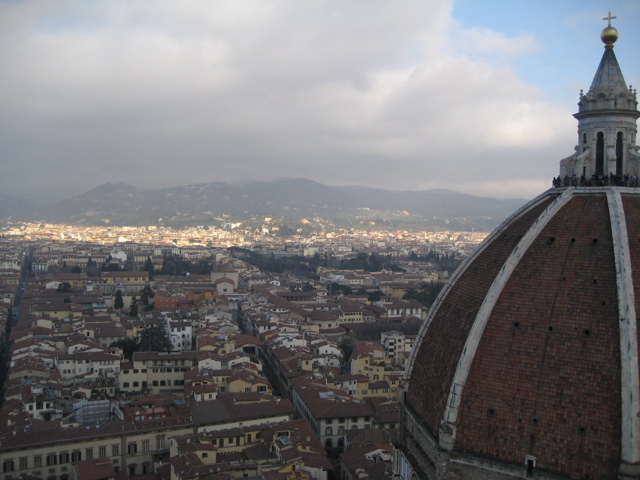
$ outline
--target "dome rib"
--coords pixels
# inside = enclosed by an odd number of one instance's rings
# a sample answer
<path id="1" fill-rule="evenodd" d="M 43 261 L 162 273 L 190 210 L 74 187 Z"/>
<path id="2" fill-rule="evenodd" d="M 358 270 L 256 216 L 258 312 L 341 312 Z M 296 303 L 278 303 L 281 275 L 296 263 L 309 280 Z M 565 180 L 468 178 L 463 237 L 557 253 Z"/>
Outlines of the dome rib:
<path id="1" fill-rule="evenodd" d="M 620 340 L 621 380 L 622 402 L 622 443 L 621 460 L 632 464 L 640 461 L 640 417 L 640 379 L 638 359 L 637 328 L 631 259 L 628 238 L 627 226 L 621 193 L 613 188 L 606 193 L 610 212 L 614 253 L 616 265 L 616 275 L 620 324 L 619 328 Z"/>
<path id="2" fill-rule="evenodd" d="M 496 228 L 491 232 L 471 255 L 467 256 L 453 274 L 437 296 L 428 312 L 427 319 L 421 327 L 417 335 L 414 344 L 420 345 L 437 311 L 453 286 L 461 276 L 465 273 L 468 266 L 490 245 L 494 238 L 501 234 L 505 226 L 511 223 L 520 216 L 542 202 L 547 202 L 550 194 L 546 191 L 521 207 L 507 218 Z M 405 389 L 408 384 L 418 351 L 418 348 L 413 348 L 410 353 L 404 375 L 405 381 Z"/>
<path id="3" fill-rule="evenodd" d="M 520 260 L 548 223 L 567 202 L 571 199 L 574 189 L 567 189 L 547 207 L 531 226 L 504 263 L 488 291 L 474 321 L 459 360 L 450 390 L 443 421 L 448 424 L 446 430 L 452 434 L 450 440 L 446 435 L 441 444 L 443 448 L 452 448 L 455 440 L 455 428 L 458 411 L 465 385 L 476 353 L 488 320 L 495 305 L 504 287 L 509 280 Z"/>

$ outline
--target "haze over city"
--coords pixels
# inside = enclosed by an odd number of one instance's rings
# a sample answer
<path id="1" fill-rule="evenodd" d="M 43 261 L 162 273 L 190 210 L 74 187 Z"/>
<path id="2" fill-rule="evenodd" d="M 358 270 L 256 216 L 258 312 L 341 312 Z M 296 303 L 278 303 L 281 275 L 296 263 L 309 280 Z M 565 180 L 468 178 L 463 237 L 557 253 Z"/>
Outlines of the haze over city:
<path id="1" fill-rule="evenodd" d="M 532 1 L 348 2 L 237 1 L 125 2 L 80 2 L 56 0 L 0 3 L 0 59 L 5 66 L 0 73 L 0 153 L 5 170 L 0 185 L 4 194 L 46 202 L 68 197 L 110 181 L 124 181 L 137 187 L 154 188 L 220 181 L 268 180 L 280 177 L 304 177 L 330 185 L 360 185 L 407 190 L 446 188 L 484 196 L 529 198 L 547 189 L 560 159 L 572 153 L 576 142 L 574 114 L 580 89 L 588 89 L 603 46 L 596 33 L 607 24 L 601 19 L 611 8 L 621 37 L 615 48 L 628 84 L 639 84 L 640 66 L 633 55 L 640 45 L 640 4 L 634 0 L 564 2 Z"/>

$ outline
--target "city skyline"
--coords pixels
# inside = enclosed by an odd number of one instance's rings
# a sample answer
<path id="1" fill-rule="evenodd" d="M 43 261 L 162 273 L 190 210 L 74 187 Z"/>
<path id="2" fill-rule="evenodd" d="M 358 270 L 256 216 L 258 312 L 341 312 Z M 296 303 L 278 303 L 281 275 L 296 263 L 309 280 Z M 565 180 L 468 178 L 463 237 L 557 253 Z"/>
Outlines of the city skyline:
<path id="1" fill-rule="evenodd" d="M 579 91 L 588 89 L 603 46 L 598 37 L 610 9 L 621 37 L 614 48 L 628 84 L 637 85 L 640 68 L 632 59 L 640 44 L 636 26 L 640 5 L 631 1 L 563 3 L 493 1 L 482 5 L 466 0 L 444 2 L 368 3 L 218 2 L 214 7 L 203 2 L 116 4 L 109 2 L 7 2 L 0 5 L 0 58 L 7 67 L 1 74 L 2 159 L 7 169 L 0 185 L 4 193 L 23 198 L 59 200 L 111 181 L 123 181 L 140 188 L 156 188 L 219 181 L 268 180 L 280 177 L 304 177 L 329 185 L 360 185 L 403 190 L 445 188 L 494 198 L 530 198 L 548 188 L 562 158 L 571 154 L 576 141 L 574 118 Z"/>

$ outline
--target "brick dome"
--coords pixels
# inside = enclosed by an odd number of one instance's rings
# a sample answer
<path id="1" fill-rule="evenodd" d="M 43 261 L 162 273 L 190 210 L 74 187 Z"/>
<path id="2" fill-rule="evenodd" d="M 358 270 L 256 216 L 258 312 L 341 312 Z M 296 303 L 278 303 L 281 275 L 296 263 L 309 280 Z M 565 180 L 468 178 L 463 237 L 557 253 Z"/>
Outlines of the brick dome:
<path id="1" fill-rule="evenodd" d="M 468 477 L 480 471 L 522 476 L 544 471 L 546 478 L 617 479 L 620 468 L 635 477 L 634 459 L 638 457 L 639 437 L 638 359 L 635 298 L 640 298 L 640 189 L 621 187 L 570 187 L 550 190 L 530 202 L 490 235 L 474 254 L 463 263 L 434 304 L 420 332 L 408 366 L 404 398 L 404 456 L 423 458 L 414 464 L 418 478 L 448 478 L 508 478 L 500 476 Z"/>

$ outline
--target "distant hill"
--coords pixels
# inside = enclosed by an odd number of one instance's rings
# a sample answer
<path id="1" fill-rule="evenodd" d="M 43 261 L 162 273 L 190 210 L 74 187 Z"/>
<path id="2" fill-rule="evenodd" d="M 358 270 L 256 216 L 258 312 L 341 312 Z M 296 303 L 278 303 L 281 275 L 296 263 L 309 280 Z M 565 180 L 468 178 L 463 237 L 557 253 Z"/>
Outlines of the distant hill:
<path id="1" fill-rule="evenodd" d="M 31 221 L 91 225 L 164 225 L 177 227 L 195 225 L 214 225 L 223 217 L 237 221 L 247 220 L 262 221 L 264 217 L 293 220 L 318 218 L 336 226 L 383 225 L 400 228 L 413 225 L 417 228 L 434 228 L 491 230 L 510 214 L 525 203 L 524 199 L 497 200 L 493 198 L 473 196 L 447 190 L 400 191 L 354 186 L 336 187 L 324 185 L 310 180 L 285 178 L 267 182 L 257 181 L 245 184 L 232 184 L 219 182 L 153 190 L 140 189 L 121 182 L 104 184 L 85 193 L 38 209 L 10 199 L 2 202 L 0 217 L 6 221 Z"/>
<path id="2" fill-rule="evenodd" d="M 19 221 L 30 217 L 36 207 L 35 204 L 30 203 L 27 201 L 17 199 L 0 193 L 0 220 L 9 221 Z"/>

